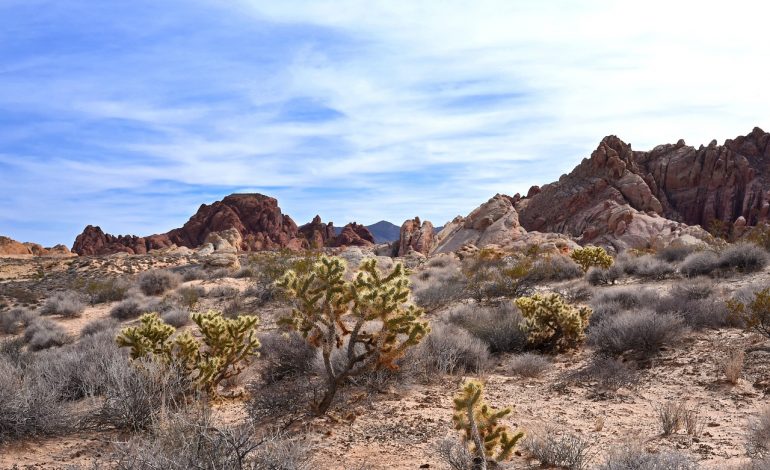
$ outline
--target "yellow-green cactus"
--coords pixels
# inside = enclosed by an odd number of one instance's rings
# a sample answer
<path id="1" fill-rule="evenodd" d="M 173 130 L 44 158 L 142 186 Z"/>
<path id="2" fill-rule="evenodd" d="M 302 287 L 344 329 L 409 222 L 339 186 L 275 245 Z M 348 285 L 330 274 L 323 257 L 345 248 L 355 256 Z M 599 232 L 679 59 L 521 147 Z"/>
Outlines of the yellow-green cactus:
<path id="1" fill-rule="evenodd" d="M 192 317 L 201 334 L 201 339 L 197 339 L 189 330 L 171 339 L 175 329 L 161 320 L 156 313 L 146 314 L 140 318 L 141 325 L 137 327 L 129 327 L 122 330 L 116 340 L 120 347 L 131 347 L 131 357 L 135 359 L 146 356 L 150 356 L 168 362 L 173 362 L 183 368 L 203 389 L 213 393 L 221 381 L 237 375 L 249 364 L 251 359 L 258 356 L 259 341 L 256 337 L 257 318 L 253 316 L 243 316 L 233 319 L 225 319 L 220 312 L 194 313 Z"/>
<path id="2" fill-rule="evenodd" d="M 322 256 L 308 272 L 300 275 L 290 269 L 277 283 L 295 303 L 291 315 L 280 321 L 303 334 L 310 344 L 320 349 L 324 363 L 327 379 L 326 391 L 321 401 L 315 404 L 318 414 L 324 414 L 330 406 L 338 388 L 350 377 L 366 371 L 382 368 L 396 368 L 395 360 L 402 356 L 407 348 L 418 343 L 428 332 L 427 324 L 418 320 L 424 311 L 409 303 L 409 283 L 407 274 L 402 264 L 397 264 L 389 274 L 383 275 L 378 269 L 375 259 L 363 260 L 353 281 L 345 280 L 346 264 L 341 258 Z M 341 367 L 335 368 L 332 363 L 332 355 L 335 351 L 344 348 L 341 355 L 345 358 Z M 370 329 L 366 327 L 367 322 L 376 322 L 376 326 Z"/>
<path id="3" fill-rule="evenodd" d="M 574 307 L 566 303 L 560 295 L 552 293 L 550 294 L 535 294 L 530 297 L 521 297 L 516 299 L 515 303 L 521 312 L 525 320 L 524 325 L 527 331 L 529 342 L 544 349 L 567 349 L 573 347 L 584 338 L 584 332 L 592 311 L 587 307 Z"/>
<path id="4" fill-rule="evenodd" d="M 587 246 L 587 247 L 576 249 L 570 254 L 571 258 L 586 272 L 590 267 L 600 267 L 606 269 L 610 267 L 613 263 L 613 258 L 607 253 L 605 249 L 601 247 Z"/>
<path id="5" fill-rule="evenodd" d="M 510 457 L 516 444 L 524 435 L 520 432 L 512 436 L 508 427 L 498 422 L 512 411 L 511 407 L 499 410 L 492 408 L 483 401 L 483 386 L 479 381 L 469 380 L 464 385 L 459 394 L 454 400 L 454 409 L 453 422 L 456 429 L 464 433 L 464 440 L 470 451 L 474 456 L 477 467 L 486 469 L 488 459 L 497 462 L 506 460 Z"/>

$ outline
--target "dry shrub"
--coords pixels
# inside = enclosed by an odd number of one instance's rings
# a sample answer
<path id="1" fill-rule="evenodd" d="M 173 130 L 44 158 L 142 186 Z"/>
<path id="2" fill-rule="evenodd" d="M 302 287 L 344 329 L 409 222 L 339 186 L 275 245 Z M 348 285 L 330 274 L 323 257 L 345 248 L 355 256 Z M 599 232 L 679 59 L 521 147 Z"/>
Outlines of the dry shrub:
<path id="1" fill-rule="evenodd" d="M 474 458 L 468 449 L 467 445 L 455 438 L 447 438 L 440 440 L 437 445 L 436 450 L 440 458 L 445 463 L 453 470 L 467 470 L 474 467 Z"/>
<path id="2" fill-rule="evenodd" d="M 182 272 L 182 278 L 184 282 L 187 282 L 197 280 L 205 280 L 208 276 L 205 270 L 199 266 L 187 266 Z"/>
<path id="3" fill-rule="evenodd" d="M 18 307 L 7 311 L 0 312 L 0 333 L 9 334 L 16 334 L 31 323 L 36 317 L 35 313 L 24 307 Z"/>
<path id="4" fill-rule="evenodd" d="M 139 277 L 138 283 L 141 290 L 145 295 L 152 296 L 160 295 L 171 289 L 177 288 L 181 281 L 181 276 L 173 272 L 166 270 L 151 270 L 143 272 Z"/>
<path id="5" fill-rule="evenodd" d="M 591 286 L 609 285 L 614 284 L 620 278 L 622 273 L 616 264 L 609 268 L 591 267 L 586 273 L 586 280 Z"/>
<path id="6" fill-rule="evenodd" d="M 656 257 L 660 259 L 669 263 L 673 263 L 682 261 L 689 255 L 697 250 L 697 248 L 692 246 L 669 246 L 664 248 L 655 254 Z"/>
<path id="7" fill-rule="evenodd" d="M 741 377 L 745 358 L 745 352 L 741 349 L 736 349 L 729 352 L 724 359 L 724 363 L 722 365 L 722 369 L 728 382 L 735 385 Z"/>
<path id="8" fill-rule="evenodd" d="M 460 299 L 464 296 L 467 285 L 467 280 L 463 274 L 460 261 L 453 257 L 443 257 L 442 263 L 433 263 L 429 262 L 426 269 L 411 277 L 413 294 L 417 304 L 427 309 L 434 309 Z"/>
<path id="9" fill-rule="evenodd" d="M 114 333 L 117 329 L 119 325 L 118 321 L 112 318 L 103 318 L 97 319 L 91 321 L 84 326 L 81 331 L 81 338 L 94 335 L 103 332 L 107 332 Z"/>
<path id="10" fill-rule="evenodd" d="M 596 348 L 597 352 L 604 355 L 619 355 L 632 350 L 640 359 L 646 359 L 657 353 L 662 346 L 672 344 L 683 336 L 686 331 L 686 327 L 682 318 L 676 315 L 664 314 L 658 314 L 650 310 L 643 310 L 635 312 L 623 312 L 615 315 L 591 327 L 588 337 L 589 344 Z"/>
<path id="11" fill-rule="evenodd" d="M 61 325 L 49 319 L 41 318 L 37 318 L 24 330 L 24 341 L 28 344 L 28 348 L 32 351 L 37 351 L 54 347 L 59 347 L 70 342 L 74 339 L 69 336 Z"/>
<path id="12" fill-rule="evenodd" d="M 714 282 L 707 278 L 695 278 L 681 281 L 673 284 L 670 292 L 673 297 L 680 298 L 686 300 L 699 300 L 706 299 L 712 296 L 716 287 Z"/>
<path id="13" fill-rule="evenodd" d="M 605 357 L 595 357 L 588 365 L 577 371 L 568 374 L 562 379 L 568 383 L 583 383 L 592 385 L 595 390 L 600 393 L 611 392 L 615 392 L 621 388 L 633 388 L 637 383 L 639 379 L 639 375 L 633 366 L 618 359 Z"/>
<path id="14" fill-rule="evenodd" d="M 650 453 L 644 450 L 643 446 L 639 444 L 627 444 L 619 449 L 612 452 L 604 463 L 598 466 L 596 470 L 695 470 L 699 467 L 682 453 L 670 452 Z"/>
<path id="15" fill-rule="evenodd" d="M 752 243 L 739 243 L 728 247 L 719 255 L 718 266 L 723 269 L 734 269 L 742 273 L 751 273 L 760 271 L 768 264 L 768 253 L 763 249 Z"/>
<path id="16" fill-rule="evenodd" d="M 758 415 L 749 422 L 749 432 L 747 438 L 747 451 L 749 455 L 755 458 L 770 457 L 770 405 L 761 410 Z"/>
<path id="17" fill-rule="evenodd" d="M 678 431 L 683 426 L 685 411 L 685 405 L 682 403 L 678 403 L 673 401 L 669 401 L 657 407 L 658 420 L 663 436 L 668 436 Z"/>
<path id="18" fill-rule="evenodd" d="M 450 324 L 436 323 L 431 326 L 431 331 L 415 349 L 414 359 L 418 360 L 428 374 L 432 372 L 443 374 L 479 373 L 486 369 L 489 361 L 489 350 L 486 344 L 460 327 Z"/>
<path id="19" fill-rule="evenodd" d="M 550 466 L 575 470 L 587 468 L 590 458 L 592 445 L 589 439 L 580 435 L 563 430 L 551 425 L 529 431 L 523 441 L 523 446 L 544 466 Z"/>
<path id="20" fill-rule="evenodd" d="M 681 274 L 687 277 L 706 276 L 710 275 L 719 267 L 719 258 L 716 253 L 709 251 L 701 251 L 692 253 L 685 258 L 679 266 L 679 270 Z"/>
<path id="21" fill-rule="evenodd" d="M 207 293 L 206 296 L 210 298 L 228 299 L 232 299 L 238 296 L 240 292 L 237 288 L 230 286 L 220 286 L 222 285 L 211 288 Z"/>
<path id="22" fill-rule="evenodd" d="M 206 293 L 205 288 L 199 285 L 194 286 L 183 286 L 177 289 L 176 293 L 179 299 L 179 302 L 188 309 L 194 309 L 201 297 L 205 297 Z"/>
<path id="23" fill-rule="evenodd" d="M 190 323 L 191 319 L 190 315 L 190 311 L 184 308 L 179 307 L 175 307 L 162 313 L 160 318 L 165 322 L 177 328 L 182 327 Z"/>
<path id="24" fill-rule="evenodd" d="M 251 420 L 258 422 L 268 421 L 272 422 L 281 417 L 310 412 L 309 404 L 317 400 L 317 396 L 321 391 L 321 386 L 313 379 L 307 376 L 286 376 L 280 381 L 264 384 L 253 383 L 248 385 L 249 397 L 246 403 L 246 410 Z"/>
<path id="25" fill-rule="evenodd" d="M 316 351 L 301 334 L 294 331 L 284 333 L 278 332 L 271 332 L 260 336 L 261 349 L 262 377 L 265 383 L 270 384 L 284 379 L 288 377 L 305 375 L 312 370 L 313 362 L 316 356 Z"/>
<path id="26" fill-rule="evenodd" d="M 144 311 L 144 300 L 136 296 L 132 296 L 122 301 L 110 309 L 110 316 L 120 321 L 128 320 L 138 318 Z"/>
<path id="27" fill-rule="evenodd" d="M 85 308 L 86 307 L 75 292 L 59 292 L 46 299 L 46 300 L 40 311 L 41 315 L 58 315 L 69 318 L 74 317 L 79 317 Z"/>
<path id="28" fill-rule="evenodd" d="M 534 262 L 526 276 L 531 282 L 556 281 L 568 280 L 579 278 L 584 275 L 584 271 L 572 258 L 562 255 L 554 255 L 542 258 Z"/>
<path id="29" fill-rule="evenodd" d="M 635 276 L 647 280 L 661 280 L 666 278 L 673 274 L 675 270 L 671 264 L 652 255 L 643 255 L 636 257 L 624 257 L 621 264 L 623 272 L 628 275 Z"/>
<path id="30" fill-rule="evenodd" d="M 533 353 L 523 353 L 515 356 L 511 358 L 509 367 L 511 372 L 520 376 L 530 378 L 538 377 L 550 367 L 551 363 L 547 358 L 539 354 Z"/>
<path id="31" fill-rule="evenodd" d="M 592 308 L 596 309 L 599 304 L 611 302 L 616 302 L 625 310 L 647 307 L 656 303 L 658 299 L 658 295 L 654 290 L 646 288 L 624 287 L 615 287 L 613 288 L 597 290 L 597 292 L 591 301 Z"/>
<path id="32" fill-rule="evenodd" d="M 708 328 L 716 329 L 728 326 L 739 326 L 739 322 L 732 316 L 724 302 L 718 300 L 707 298 L 689 298 L 683 293 L 671 292 L 673 293 L 660 299 L 655 308 L 656 312 L 664 314 L 672 314 L 680 316 L 688 327 L 697 330 Z"/>
<path id="33" fill-rule="evenodd" d="M 524 320 L 517 308 L 511 303 L 506 301 L 493 306 L 485 306 L 462 304 L 454 307 L 448 312 L 447 322 L 461 327 L 486 343 L 492 353 L 514 352 L 523 350 L 527 343 L 527 334 L 521 327 Z"/>
<path id="34" fill-rule="evenodd" d="M 122 278 L 110 278 L 102 280 L 93 280 L 88 282 L 85 287 L 85 293 L 88 295 L 91 305 L 108 302 L 119 301 L 124 299 L 130 287 L 130 283 L 126 280 Z"/>

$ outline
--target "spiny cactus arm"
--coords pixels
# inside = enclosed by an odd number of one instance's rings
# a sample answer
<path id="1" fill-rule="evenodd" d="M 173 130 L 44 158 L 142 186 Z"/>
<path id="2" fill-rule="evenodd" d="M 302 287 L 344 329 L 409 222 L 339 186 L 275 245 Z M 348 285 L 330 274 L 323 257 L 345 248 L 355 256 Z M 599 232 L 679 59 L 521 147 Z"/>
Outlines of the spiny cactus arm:
<path id="1" fill-rule="evenodd" d="M 500 450 L 494 460 L 500 461 L 504 461 L 510 458 L 514 448 L 520 439 L 524 437 L 524 432 L 518 432 L 513 437 L 509 436 L 507 432 L 503 431 L 500 436 L 499 443 Z"/>
<path id="2" fill-rule="evenodd" d="M 124 328 L 116 338 L 117 344 L 121 347 L 131 347 L 131 358 L 136 359 L 149 355 L 156 355 L 161 356 L 165 359 L 170 358 L 170 344 L 166 341 L 175 333 L 175 328 L 167 324 L 161 320 L 157 313 L 148 313 L 141 316 L 139 326 Z"/>

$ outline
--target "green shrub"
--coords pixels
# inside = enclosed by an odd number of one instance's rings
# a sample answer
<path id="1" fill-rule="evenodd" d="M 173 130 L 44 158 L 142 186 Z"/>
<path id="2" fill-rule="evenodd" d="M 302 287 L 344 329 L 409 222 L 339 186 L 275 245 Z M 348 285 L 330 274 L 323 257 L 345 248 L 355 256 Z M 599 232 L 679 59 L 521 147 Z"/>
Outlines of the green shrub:
<path id="1" fill-rule="evenodd" d="M 299 332 L 314 346 L 321 349 L 326 373 L 326 390 L 323 399 L 315 405 L 317 413 L 322 414 L 328 410 L 338 389 L 350 377 L 379 368 L 397 368 L 394 362 L 410 347 L 420 342 L 428 331 L 427 324 L 418 320 L 424 311 L 409 303 L 410 290 L 408 277 L 402 264 L 396 264 L 391 272 L 385 275 L 380 273 L 375 259 L 367 259 L 362 262 L 353 281 L 345 280 L 346 264 L 341 258 L 323 256 L 304 274 L 289 270 L 277 283 L 295 303 L 291 316 L 282 319 L 282 323 Z M 344 346 L 346 350 L 344 364 L 337 370 L 332 363 L 332 353 Z M 377 321 L 379 325 L 372 329 L 364 328 L 365 323 Z"/>
<path id="2" fill-rule="evenodd" d="M 591 309 L 587 307 L 574 307 L 567 304 L 559 294 L 535 294 L 530 297 L 520 297 L 514 301 L 525 319 L 525 324 L 529 342 L 536 347 L 548 350 L 561 350 L 573 347 L 584 338 L 584 332 L 591 314 Z"/>
<path id="3" fill-rule="evenodd" d="M 598 267 L 606 269 L 612 265 L 613 261 L 612 257 L 607 253 L 605 249 L 601 247 L 588 246 L 586 247 L 573 250 L 570 256 L 586 273 L 590 267 Z"/>

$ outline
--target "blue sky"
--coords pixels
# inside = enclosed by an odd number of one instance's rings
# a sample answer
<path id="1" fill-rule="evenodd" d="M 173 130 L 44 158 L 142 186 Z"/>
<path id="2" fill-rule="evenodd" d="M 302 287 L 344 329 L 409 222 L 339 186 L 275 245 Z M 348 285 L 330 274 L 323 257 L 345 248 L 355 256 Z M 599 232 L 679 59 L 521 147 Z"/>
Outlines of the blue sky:
<path id="1" fill-rule="evenodd" d="M 539 1 L 352 1 L 0 0 L 0 233 L 22 241 L 70 244 L 86 224 L 97 224 L 110 233 L 148 235 L 181 226 L 198 207 L 234 192 L 255 191 L 277 197 L 282 208 L 301 225 L 317 214 L 340 225 L 352 220 L 368 224 L 384 219 L 398 223 L 417 214 L 439 225 L 459 214 L 464 215 L 497 192 L 513 194 L 556 179 L 589 155 L 603 136 L 614 133 L 641 150 L 682 138 L 695 146 L 748 133 L 755 125 L 770 130 L 770 95 L 767 91 L 770 49 L 766 34 L 767 8 L 760 2 L 709 2 Z"/>

